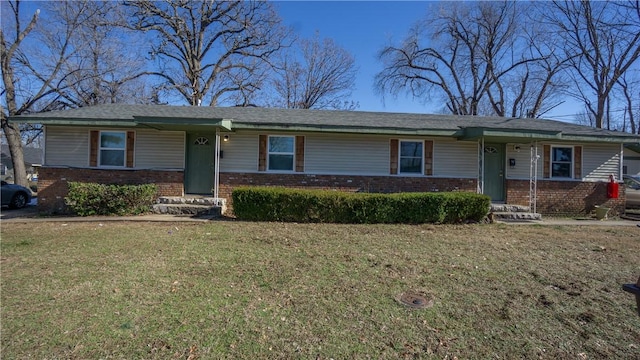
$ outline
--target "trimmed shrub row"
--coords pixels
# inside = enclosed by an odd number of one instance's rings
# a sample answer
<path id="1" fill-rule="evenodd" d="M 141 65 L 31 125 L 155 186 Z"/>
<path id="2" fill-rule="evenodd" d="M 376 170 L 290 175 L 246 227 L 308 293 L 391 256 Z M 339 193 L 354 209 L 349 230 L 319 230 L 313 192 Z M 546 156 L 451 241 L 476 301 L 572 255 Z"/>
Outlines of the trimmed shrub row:
<path id="1" fill-rule="evenodd" d="M 400 193 L 388 194 L 366 193 L 354 193 L 320 190 L 304 190 L 275 187 L 243 187 L 234 189 L 232 195 L 234 212 L 237 218 L 242 220 L 257 221 L 346 223 L 457 223 L 467 221 L 481 221 L 488 213 L 491 199 L 485 195 L 466 192 L 432 193 Z"/>
<path id="2" fill-rule="evenodd" d="M 149 212 L 155 200 L 157 189 L 156 184 L 130 185 L 108 185 L 92 183 L 68 182 L 69 189 L 68 196 L 65 197 L 66 205 L 76 214 L 80 216 L 103 215 L 135 215 Z"/>

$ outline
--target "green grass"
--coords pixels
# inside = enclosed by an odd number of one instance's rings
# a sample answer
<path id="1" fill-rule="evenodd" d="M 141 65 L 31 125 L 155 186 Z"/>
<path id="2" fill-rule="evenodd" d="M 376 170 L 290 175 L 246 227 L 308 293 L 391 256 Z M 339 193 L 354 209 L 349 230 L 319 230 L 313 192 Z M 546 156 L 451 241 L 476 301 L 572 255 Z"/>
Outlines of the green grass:
<path id="1" fill-rule="evenodd" d="M 640 358 L 640 321 L 633 296 L 621 290 L 621 284 L 635 282 L 640 273 L 640 229 L 628 227 L 555 227 L 488 225 L 439 226 L 295 224 L 232 222 L 186 224 L 109 222 L 99 223 L 2 223 L 0 264 L 1 278 L 1 358 L 78 359 L 101 358 L 123 359 L 306 358 L 430 358 L 439 359 L 532 358 L 555 359 Z M 434 306 L 418 310 L 403 307 L 394 299 L 408 289 L 433 296 Z"/>

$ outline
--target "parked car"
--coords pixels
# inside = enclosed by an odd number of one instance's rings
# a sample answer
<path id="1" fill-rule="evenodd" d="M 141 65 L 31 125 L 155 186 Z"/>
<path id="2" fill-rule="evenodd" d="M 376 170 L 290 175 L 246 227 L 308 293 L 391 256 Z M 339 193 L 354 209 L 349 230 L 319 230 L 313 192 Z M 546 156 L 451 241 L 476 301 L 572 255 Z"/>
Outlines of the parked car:
<path id="1" fill-rule="evenodd" d="M 626 208 L 640 208 L 640 176 L 624 175 L 623 180 L 625 184 L 626 198 Z"/>
<path id="2" fill-rule="evenodd" d="M 29 204 L 31 200 L 32 196 L 31 190 L 27 188 L 20 185 L 14 184 L 10 184 L 5 181 L 1 181 L 0 185 L 1 193 L 1 206 L 8 206 L 13 209 L 22 208 Z"/>

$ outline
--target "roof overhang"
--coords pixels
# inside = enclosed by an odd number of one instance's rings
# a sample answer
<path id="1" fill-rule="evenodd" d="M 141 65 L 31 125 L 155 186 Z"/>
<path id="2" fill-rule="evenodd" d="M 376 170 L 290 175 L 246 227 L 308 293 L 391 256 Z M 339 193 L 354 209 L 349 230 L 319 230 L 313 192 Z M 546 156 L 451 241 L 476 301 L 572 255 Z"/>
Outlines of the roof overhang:
<path id="1" fill-rule="evenodd" d="M 558 140 L 562 139 L 562 133 L 557 131 L 537 130 L 533 130 L 529 129 L 525 130 L 505 129 L 501 129 L 481 127 L 463 127 L 461 135 L 457 138 L 460 140 L 477 140 L 482 138 L 494 141 L 533 141 L 554 140 Z"/>
<path id="2" fill-rule="evenodd" d="M 621 135 L 615 136 L 566 134 L 561 131 L 529 129 L 502 129 L 482 127 L 463 127 L 461 136 L 458 137 L 459 140 L 465 140 L 470 141 L 482 138 L 486 140 L 498 142 L 511 142 L 520 141 L 524 142 L 537 141 L 564 141 L 587 142 L 631 143 L 638 143 L 638 138 L 632 135 L 626 136 Z"/>
<path id="3" fill-rule="evenodd" d="M 636 142 L 634 143 L 630 143 L 624 146 L 627 146 L 625 147 L 635 152 L 640 153 L 640 142 Z"/>
<path id="4" fill-rule="evenodd" d="M 158 130 L 175 131 L 183 130 L 196 131 L 200 130 L 201 131 L 211 130 L 211 128 L 219 128 L 226 131 L 232 131 L 232 119 L 165 119 L 151 118 L 135 117 L 136 121 L 139 126 L 151 128 Z"/>
<path id="5" fill-rule="evenodd" d="M 63 126 L 104 127 L 133 128 L 150 128 L 158 130 L 173 131 L 209 131 L 213 128 L 219 128 L 226 131 L 231 131 L 232 127 L 232 119 L 194 119 L 188 118 L 182 119 L 178 119 L 135 117 L 131 119 L 104 119 L 100 120 L 90 119 L 64 118 L 47 119 L 47 118 L 17 118 L 9 119 L 13 122 Z"/>
<path id="6" fill-rule="evenodd" d="M 456 137 L 460 130 L 444 129 L 412 129 L 404 128 L 382 127 L 348 126 L 324 125 L 297 124 L 293 125 L 277 123 L 267 124 L 263 123 L 259 124 L 234 122 L 233 126 L 233 130 L 254 130 L 258 131 L 263 130 L 273 131 L 300 132 L 346 133 L 353 134 L 382 135 L 395 135 L 418 136 L 437 136 Z"/>

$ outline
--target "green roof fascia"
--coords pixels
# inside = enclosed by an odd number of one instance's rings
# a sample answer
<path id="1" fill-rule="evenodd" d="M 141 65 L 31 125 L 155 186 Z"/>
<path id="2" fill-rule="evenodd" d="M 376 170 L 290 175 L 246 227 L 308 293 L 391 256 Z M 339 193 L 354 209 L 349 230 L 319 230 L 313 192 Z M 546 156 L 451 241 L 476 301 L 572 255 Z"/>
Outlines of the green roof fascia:
<path id="1" fill-rule="evenodd" d="M 189 127 L 206 127 L 204 126 L 219 127 L 227 131 L 232 131 L 232 119 L 201 119 L 185 118 L 181 119 L 171 118 L 148 118 L 135 116 L 136 123 L 149 127 L 155 128 L 172 127 L 170 128 Z"/>
<path id="2" fill-rule="evenodd" d="M 71 126 L 91 126 L 100 127 L 98 126 L 107 127 L 134 127 L 138 126 L 138 122 L 131 120 L 119 120 L 115 119 L 107 120 L 73 119 L 67 119 L 27 118 L 10 118 L 8 121 L 18 123 L 39 124 L 48 125 Z"/>
<path id="3" fill-rule="evenodd" d="M 593 142 L 603 142 L 623 144 L 627 144 L 638 143 L 638 137 L 620 136 L 609 136 L 595 135 L 591 136 L 585 135 L 563 135 L 562 140 L 570 141 Z"/>
<path id="4" fill-rule="evenodd" d="M 625 147 L 635 152 L 640 153 L 640 141 L 637 141 L 633 143 L 628 143 Z"/>
<path id="5" fill-rule="evenodd" d="M 562 133 L 558 131 L 538 130 L 505 129 L 496 129 L 481 127 L 464 127 L 462 135 L 459 138 L 459 140 L 476 140 L 485 137 L 505 138 L 516 139 L 545 140 L 558 140 L 562 139 Z"/>
<path id="6" fill-rule="evenodd" d="M 346 133 L 356 134 L 403 135 L 437 136 L 458 137 L 460 130 L 420 129 L 394 128 L 359 127 L 357 126 L 343 126 L 321 125 L 296 125 L 274 124 L 259 124 L 241 123 L 235 122 L 233 126 L 233 130 L 258 130 L 304 132 Z"/>
<path id="7" fill-rule="evenodd" d="M 9 120 L 19 123 L 25 123 L 49 125 L 68 126 L 101 127 L 144 127 L 160 129 L 170 127 L 174 129 L 206 126 L 211 127 L 220 127 L 227 131 L 231 131 L 232 127 L 232 120 L 228 119 L 217 119 L 214 121 L 207 119 L 187 119 L 175 121 L 177 119 L 149 119 L 136 117 L 135 119 L 119 120 L 121 119 L 106 119 L 102 120 L 90 119 L 75 119 L 71 118 L 67 119 L 35 118 L 13 118 Z"/>

